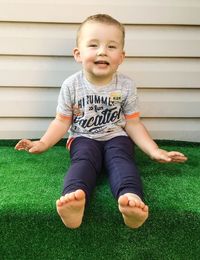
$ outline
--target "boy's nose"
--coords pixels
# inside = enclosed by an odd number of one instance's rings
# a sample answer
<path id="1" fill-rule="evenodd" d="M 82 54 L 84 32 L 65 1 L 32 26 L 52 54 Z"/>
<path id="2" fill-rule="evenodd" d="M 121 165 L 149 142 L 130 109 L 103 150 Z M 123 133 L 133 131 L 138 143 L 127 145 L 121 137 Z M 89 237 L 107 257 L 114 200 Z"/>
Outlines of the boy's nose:
<path id="1" fill-rule="evenodd" d="M 105 56 L 106 55 L 106 51 L 105 47 L 100 47 L 97 52 L 97 55 L 100 56 Z"/>

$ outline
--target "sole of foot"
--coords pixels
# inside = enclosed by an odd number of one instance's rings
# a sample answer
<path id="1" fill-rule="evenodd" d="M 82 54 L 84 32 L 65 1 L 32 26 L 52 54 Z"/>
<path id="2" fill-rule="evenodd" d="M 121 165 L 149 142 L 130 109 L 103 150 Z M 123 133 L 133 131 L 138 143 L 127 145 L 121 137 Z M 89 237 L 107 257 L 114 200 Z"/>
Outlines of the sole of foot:
<path id="1" fill-rule="evenodd" d="M 70 193 L 63 196 L 59 199 L 56 202 L 57 211 L 62 220 L 66 227 L 74 229 L 79 227 L 81 225 L 83 217 L 85 206 L 85 194 L 83 190 L 77 190 L 75 191 Z"/>
<path id="2" fill-rule="evenodd" d="M 141 199 L 137 196 L 133 194 L 125 194 L 121 196 L 120 196 L 118 200 L 119 205 L 119 209 L 122 214 L 124 221 L 127 226 L 131 228 L 139 228 L 145 222 L 148 217 L 148 206 L 144 204 Z"/>

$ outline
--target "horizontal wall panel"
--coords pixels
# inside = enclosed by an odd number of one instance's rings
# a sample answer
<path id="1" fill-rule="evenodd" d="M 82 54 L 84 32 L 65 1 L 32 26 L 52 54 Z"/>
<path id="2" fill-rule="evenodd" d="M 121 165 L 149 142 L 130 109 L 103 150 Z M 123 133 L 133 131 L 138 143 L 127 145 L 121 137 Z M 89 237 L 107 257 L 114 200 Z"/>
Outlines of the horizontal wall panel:
<path id="1" fill-rule="evenodd" d="M 31 88 L 25 89 L 27 88 L 0 88 L 0 117 L 38 117 L 52 117 L 56 115 L 57 97 L 58 99 L 59 89 L 57 88 L 34 88 L 36 89 Z"/>
<path id="2" fill-rule="evenodd" d="M 194 90 L 162 89 L 141 89 L 137 92 L 139 92 L 141 116 L 146 117 L 172 117 L 170 118 L 177 117 L 181 118 L 188 117 L 200 117 L 200 90 Z"/>
<path id="3" fill-rule="evenodd" d="M 65 78 L 76 72 L 76 71 L 80 69 L 80 65 L 76 63 L 73 58 L 44 57 L 20 56 L 0 56 L 0 86 L 22 86 L 27 87 L 31 86 L 38 87 L 44 86 L 45 87 L 49 87 L 60 86 Z"/>
<path id="4" fill-rule="evenodd" d="M 173 140 L 189 141 L 194 142 L 200 142 L 200 119 L 186 119 L 188 118 L 182 119 L 178 118 L 174 119 L 169 119 L 161 118 L 157 119 L 149 118 L 144 118 L 143 121 L 146 127 L 150 132 L 151 135 L 153 139 Z"/>
<path id="5" fill-rule="evenodd" d="M 33 138 L 40 138 L 44 133 L 47 129 L 51 121 L 51 119 L 41 118 L 40 119 L 34 118 L 0 118 L 0 139 L 12 139 Z"/>
<path id="6" fill-rule="evenodd" d="M 151 135 L 154 139 L 173 140 L 191 141 L 200 142 L 200 119 L 159 119 L 161 118 L 155 119 L 148 119 L 144 118 L 143 122 L 148 129 Z M 10 139 L 33 138 L 39 138 L 43 135 L 52 119 L 39 118 L 41 119 L 33 118 L 0 118 L 0 139 Z"/>
<path id="7" fill-rule="evenodd" d="M 176 26 L 152 26 L 127 26 L 126 29 L 126 35 L 127 33 L 125 51 L 126 49 L 127 56 L 141 57 L 145 56 L 146 57 L 200 57 L 200 27 Z"/>
<path id="8" fill-rule="evenodd" d="M 0 86 L 33 87 L 60 87 L 64 79 L 80 69 L 80 65 L 75 62 L 73 58 L 54 57 L 12 56 L 0 56 Z M 151 58 L 127 58 L 120 67 L 120 70 L 124 73 L 135 79 L 136 83 L 138 87 L 153 88 L 157 87 L 160 88 L 200 88 L 200 59 L 183 59 L 173 58 L 169 59 Z"/>
<path id="9" fill-rule="evenodd" d="M 124 23 L 151 24 L 191 24 L 195 25 L 200 24 L 200 17 L 199 15 L 200 5 L 198 0 L 170 0 L 166 1 L 148 0 L 128 0 L 124 1 L 118 0 L 109 2 L 106 0 L 97 1 L 89 0 L 84 1 L 80 0 L 59 0 L 55 1 L 43 0 L 31 0 L 27 1 L 23 0 L 0 0 L 0 21 L 21 21 L 40 22 L 73 23 L 80 22 L 86 17 L 92 14 L 101 13 L 107 13 L 115 17 Z M 76 10 L 81 10 L 80 12 Z"/>
<path id="10" fill-rule="evenodd" d="M 71 56 L 73 55 L 72 51 L 75 46 L 75 41 L 76 33 L 78 26 L 69 24 L 70 25 L 58 24 L 47 24 L 21 23 L 6 23 L 2 22 L 4 23 L 0 23 L 0 39 L 1 43 L 0 48 L 0 53 L 6 55 L 27 55 L 66 56 Z"/>
<path id="11" fill-rule="evenodd" d="M 200 88 L 200 59 L 196 58 L 192 59 L 166 58 L 127 58 L 124 63 L 120 66 L 120 70 L 127 75 L 131 76 L 135 80 L 138 87 L 153 88 L 157 87 L 168 88 Z"/>
<path id="12" fill-rule="evenodd" d="M 59 92 L 59 88 L 0 88 L 0 117 L 51 117 L 55 116 L 57 103 L 57 99 Z M 200 117 L 200 90 L 182 90 L 150 89 L 140 89 L 139 92 L 140 104 L 140 108 L 142 117 Z"/>
<path id="13" fill-rule="evenodd" d="M 72 51 L 75 46 L 75 41 L 77 26 L 69 24 L 68 25 L 58 24 L 43 24 L 21 23 L 0 23 L 0 53 L 6 55 L 30 55 L 63 56 L 72 56 Z M 127 56 L 142 57 L 200 57 L 200 27 L 168 26 L 135 26 L 126 26 L 126 44 L 125 48 Z"/>

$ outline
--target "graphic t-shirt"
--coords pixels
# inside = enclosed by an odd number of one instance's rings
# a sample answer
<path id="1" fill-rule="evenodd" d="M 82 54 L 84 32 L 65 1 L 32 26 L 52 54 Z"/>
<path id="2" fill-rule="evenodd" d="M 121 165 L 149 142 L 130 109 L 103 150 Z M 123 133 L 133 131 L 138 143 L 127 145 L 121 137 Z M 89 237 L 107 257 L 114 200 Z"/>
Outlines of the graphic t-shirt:
<path id="1" fill-rule="evenodd" d="M 127 135 L 124 129 L 126 121 L 126 119 L 137 117 L 139 116 L 138 107 L 138 101 L 136 88 L 132 79 L 120 73 L 116 73 L 113 77 L 112 81 L 106 86 L 97 86 L 93 85 L 86 80 L 82 71 L 80 71 L 67 78 L 63 83 L 60 92 L 58 100 L 57 113 L 62 117 L 72 118 L 72 125 L 69 131 L 69 139 L 82 136 L 101 141 L 108 140 L 117 136 L 125 136 Z"/>

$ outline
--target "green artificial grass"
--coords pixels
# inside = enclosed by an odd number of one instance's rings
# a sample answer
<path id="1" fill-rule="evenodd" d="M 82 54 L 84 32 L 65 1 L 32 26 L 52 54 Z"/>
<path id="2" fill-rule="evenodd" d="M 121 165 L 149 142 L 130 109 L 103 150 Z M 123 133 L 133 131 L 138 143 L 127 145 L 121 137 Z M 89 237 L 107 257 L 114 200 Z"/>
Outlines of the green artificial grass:
<path id="1" fill-rule="evenodd" d="M 161 147 L 168 150 L 177 150 L 187 155 L 189 159 L 185 164 L 160 164 L 151 160 L 136 148 L 136 160 L 142 176 L 146 203 L 150 206 L 150 215 L 148 220 L 140 229 L 132 230 L 126 227 L 118 210 L 116 201 L 112 197 L 105 174 L 99 179 L 90 204 L 85 213 L 83 224 L 79 229 L 71 230 L 64 227 L 56 212 L 55 203 L 56 199 L 60 197 L 64 175 L 70 163 L 68 153 L 63 142 L 43 154 L 37 155 L 32 155 L 22 151 L 17 151 L 13 148 L 16 141 L 0 141 L 0 252 L 0 259 L 49 259 L 89 259 L 93 260 L 97 259 L 152 260 L 156 259 L 191 260 L 200 259 L 200 189 L 199 185 L 200 159 L 200 144 L 181 142 L 159 142 Z"/>

